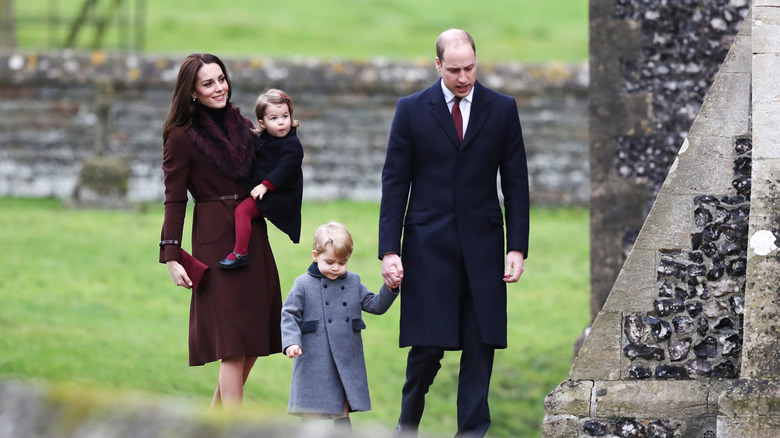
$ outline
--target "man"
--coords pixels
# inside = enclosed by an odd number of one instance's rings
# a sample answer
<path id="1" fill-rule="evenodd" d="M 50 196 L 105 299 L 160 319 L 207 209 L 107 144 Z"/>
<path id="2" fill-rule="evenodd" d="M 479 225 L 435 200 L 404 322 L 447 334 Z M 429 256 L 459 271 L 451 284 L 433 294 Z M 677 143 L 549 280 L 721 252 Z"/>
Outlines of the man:
<path id="1" fill-rule="evenodd" d="M 425 90 L 399 100 L 392 125 L 382 177 L 383 186 L 379 226 L 379 255 L 382 260 L 382 274 L 389 285 L 401 285 L 400 347 L 410 346 L 397 434 L 416 436 L 424 405 L 424 398 L 437 373 L 445 350 L 462 350 L 458 389 L 458 436 L 484 436 L 490 424 L 488 393 L 495 348 L 507 348 L 506 283 L 518 282 L 528 251 L 528 183 L 525 151 L 515 99 L 485 88 L 477 80 L 477 59 L 473 38 L 463 30 L 449 29 L 437 37 L 435 65 L 442 78 Z M 503 217 L 497 190 L 496 176 L 499 171 L 505 210 Z M 504 259 L 504 216 L 506 224 L 506 263 Z"/>

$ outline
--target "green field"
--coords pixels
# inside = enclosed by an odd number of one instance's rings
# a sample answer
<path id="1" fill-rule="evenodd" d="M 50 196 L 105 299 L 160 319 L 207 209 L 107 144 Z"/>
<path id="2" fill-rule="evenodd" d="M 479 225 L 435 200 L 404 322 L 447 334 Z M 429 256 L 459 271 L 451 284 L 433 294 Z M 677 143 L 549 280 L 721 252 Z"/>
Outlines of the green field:
<path id="1" fill-rule="evenodd" d="M 206 0 L 173 1 L 172 0 L 146 1 L 144 42 L 146 51 L 162 54 L 184 54 L 197 51 L 212 52 L 221 55 L 370 59 L 376 57 L 399 59 L 431 59 L 435 56 L 433 44 L 436 35 L 447 28 L 458 27 L 470 31 L 476 40 L 479 58 L 484 62 L 527 61 L 581 61 L 587 59 L 588 41 L 588 2 L 584 0 L 493 0 L 485 2 L 441 0 L 418 1 L 414 0 L 307 0 L 291 2 L 236 0 L 221 2 Z M 22 48 L 36 49 L 61 47 L 84 1 L 16 0 L 17 40 Z M 108 47 L 131 47 L 134 35 L 118 24 L 122 21 L 114 18 L 104 38 Z M 95 38 L 94 28 L 86 28 L 77 39 L 78 47 L 89 48 Z M 132 23 L 135 0 L 124 1 L 125 22 Z M 97 21 L 107 10 L 108 1 L 98 1 L 102 5 L 92 17 L 91 22 Z M 59 24 L 50 25 L 54 20 L 45 15 L 50 11 Z"/>
<path id="2" fill-rule="evenodd" d="M 162 209 L 159 205 L 145 206 L 141 212 L 66 209 L 59 201 L 0 198 L 0 334 L 0 378 L 18 378 L 90 387 L 117 392 L 138 392 L 182 398 L 206 409 L 213 393 L 218 366 L 187 367 L 187 322 L 190 291 L 174 287 L 166 268 L 157 262 Z M 509 348 L 497 353 L 491 397 L 494 422 L 489 435 L 496 437 L 539 437 L 545 395 L 568 376 L 573 342 L 588 321 L 588 214 L 586 209 L 533 209 L 530 254 L 522 281 L 509 287 Z M 317 225 L 330 220 L 342 221 L 351 229 L 357 246 L 348 269 L 360 274 L 366 284 L 377 290 L 381 280 L 376 252 L 378 204 L 340 201 L 327 203 L 304 203 L 302 244 L 294 245 L 275 228 L 269 232 L 279 269 L 284 294 L 311 261 L 310 237 Z M 397 348 L 398 306 L 394 305 L 386 316 L 366 315 L 368 329 L 363 334 L 374 410 L 353 415 L 354 427 L 377 426 L 391 431 L 397 419 L 407 350 Z M 247 405 L 270 415 L 284 416 L 287 402 L 291 361 L 280 354 L 259 360 L 246 386 Z M 455 391 L 458 353 L 450 353 L 429 395 L 422 427 L 423 432 L 446 435 L 455 430 Z"/>

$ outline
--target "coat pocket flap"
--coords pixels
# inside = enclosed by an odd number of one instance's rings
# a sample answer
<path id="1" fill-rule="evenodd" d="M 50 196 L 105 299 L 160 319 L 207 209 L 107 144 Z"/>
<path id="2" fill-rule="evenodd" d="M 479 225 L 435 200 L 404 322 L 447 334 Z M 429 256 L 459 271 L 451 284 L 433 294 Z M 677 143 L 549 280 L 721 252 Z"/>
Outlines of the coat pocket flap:
<path id="1" fill-rule="evenodd" d="M 488 218 L 490 222 L 496 224 L 503 225 L 503 216 L 501 210 L 496 210 L 498 211 L 489 211 L 488 214 Z"/>
<path id="2" fill-rule="evenodd" d="M 305 321 L 301 323 L 301 333 L 304 334 L 309 333 L 316 332 L 318 326 L 318 322 L 317 320 L 314 320 L 310 321 Z"/>
<path id="3" fill-rule="evenodd" d="M 357 318 L 352 320 L 352 326 L 353 330 L 357 331 L 361 330 L 366 329 L 366 326 L 362 318 Z"/>
<path id="4" fill-rule="evenodd" d="M 405 220 L 405 224 L 417 224 L 424 223 L 428 222 L 429 214 L 427 211 L 411 211 L 406 213 Z"/>

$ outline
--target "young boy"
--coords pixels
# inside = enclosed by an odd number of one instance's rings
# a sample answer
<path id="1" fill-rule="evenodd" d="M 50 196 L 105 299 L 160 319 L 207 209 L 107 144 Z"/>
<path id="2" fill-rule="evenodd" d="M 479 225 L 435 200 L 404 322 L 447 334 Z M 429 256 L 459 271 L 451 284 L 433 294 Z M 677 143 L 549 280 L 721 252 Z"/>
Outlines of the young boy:
<path id="1" fill-rule="evenodd" d="M 312 256 L 314 260 L 307 272 L 296 279 L 282 309 L 282 344 L 286 355 L 294 359 L 288 413 L 314 419 L 330 414 L 336 425 L 351 429 L 349 412 L 371 410 L 361 332 L 366 326 L 361 317 L 362 311 L 377 314 L 386 312 L 398 295 L 398 290 L 391 290 L 384 284 L 377 295 L 368 291 L 358 275 L 347 271 L 347 265 L 353 249 L 353 242 L 349 231 L 340 223 L 333 222 L 320 226 L 315 232 Z"/>

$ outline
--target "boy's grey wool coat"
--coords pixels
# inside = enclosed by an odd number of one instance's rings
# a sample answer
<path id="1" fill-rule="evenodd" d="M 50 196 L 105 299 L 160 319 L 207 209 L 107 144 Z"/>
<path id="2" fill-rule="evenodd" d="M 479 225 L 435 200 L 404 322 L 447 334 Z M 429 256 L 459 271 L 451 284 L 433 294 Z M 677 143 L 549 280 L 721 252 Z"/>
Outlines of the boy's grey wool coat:
<path id="1" fill-rule="evenodd" d="M 320 273 L 316 263 L 312 263 L 307 272 L 296 279 L 282 309 L 281 325 L 283 352 L 290 345 L 301 345 L 302 354 L 294 359 L 293 365 L 288 413 L 293 414 L 313 413 L 338 415 L 342 413 L 345 394 L 351 411 L 367 411 L 371 409 L 361 332 L 366 327 L 362 317 L 362 311 L 377 314 L 385 313 L 399 294 L 383 285 L 378 294 L 372 293 L 362 284 L 359 275 L 349 272 L 334 280 L 328 279 Z"/>

